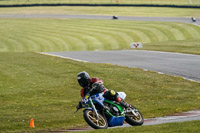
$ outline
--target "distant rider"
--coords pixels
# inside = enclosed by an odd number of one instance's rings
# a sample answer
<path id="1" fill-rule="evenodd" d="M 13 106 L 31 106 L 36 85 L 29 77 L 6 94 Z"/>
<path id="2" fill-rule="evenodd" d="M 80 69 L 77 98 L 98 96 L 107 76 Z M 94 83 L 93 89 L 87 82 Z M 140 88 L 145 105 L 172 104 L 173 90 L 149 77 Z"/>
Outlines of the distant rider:
<path id="1" fill-rule="evenodd" d="M 77 79 L 80 86 L 84 88 L 81 89 L 81 97 L 84 98 L 87 93 L 93 88 L 93 89 L 90 93 L 90 95 L 94 95 L 95 94 L 104 92 L 104 95 L 103 96 L 109 100 L 115 101 L 119 103 L 124 107 L 126 108 L 130 107 L 130 105 L 124 101 L 124 100 L 120 98 L 114 90 L 110 90 L 106 89 L 103 85 L 103 80 L 101 80 L 98 78 L 90 78 L 89 74 L 85 71 L 80 72 L 77 76 Z M 77 106 L 77 108 L 82 108 L 82 105 L 81 100 Z"/>

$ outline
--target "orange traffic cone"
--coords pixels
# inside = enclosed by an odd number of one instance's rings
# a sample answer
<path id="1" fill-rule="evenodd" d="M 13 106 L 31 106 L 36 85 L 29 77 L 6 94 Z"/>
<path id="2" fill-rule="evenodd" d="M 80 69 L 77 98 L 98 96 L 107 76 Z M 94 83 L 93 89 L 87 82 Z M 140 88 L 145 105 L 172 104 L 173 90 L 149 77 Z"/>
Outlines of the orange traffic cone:
<path id="1" fill-rule="evenodd" d="M 34 120 L 35 119 L 31 118 L 30 125 L 31 129 L 32 128 L 36 127 L 34 125 Z"/>

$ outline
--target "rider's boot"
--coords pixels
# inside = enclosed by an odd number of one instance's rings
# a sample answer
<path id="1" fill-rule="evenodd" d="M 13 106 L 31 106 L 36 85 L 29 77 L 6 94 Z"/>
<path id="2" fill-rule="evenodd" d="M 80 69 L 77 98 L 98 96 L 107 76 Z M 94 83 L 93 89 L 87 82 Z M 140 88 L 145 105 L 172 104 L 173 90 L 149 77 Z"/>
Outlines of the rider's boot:
<path id="1" fill-rule="evenodd" d="M 116 101 L 120 103 L 120 105 L 124 106 L 122 107 L 128 108 L 132 106 L 119 97 L 118 96 Z"/>
<path id="2" fill-rule="evenodd" d="M 131 107 L 132 106 L 123 100 L 119 103 L 124 107 L 127 108 Z"/>

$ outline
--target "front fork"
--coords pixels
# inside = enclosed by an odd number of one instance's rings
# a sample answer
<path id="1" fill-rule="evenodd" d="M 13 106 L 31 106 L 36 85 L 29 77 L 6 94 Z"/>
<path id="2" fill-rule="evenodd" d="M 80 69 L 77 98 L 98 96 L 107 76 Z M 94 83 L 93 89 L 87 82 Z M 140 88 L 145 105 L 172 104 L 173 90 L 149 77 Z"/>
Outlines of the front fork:
<path id="1" fill-rule="evenodd" d="M 90 98 L 90 102 L 95 114 L 96 114 L 96 119 L 99 120 L 99 116 L 94 104 L 93 103 L 93 102 Z"/>
<path id="2" fill-rule="evenodd" d="M 139 111 L 135 108 L 130 108 L 126 110 L 125 113 L 125 114 L 130 112 L 135 116 L 137 117 L 139 115 L 135 112 Z"/>

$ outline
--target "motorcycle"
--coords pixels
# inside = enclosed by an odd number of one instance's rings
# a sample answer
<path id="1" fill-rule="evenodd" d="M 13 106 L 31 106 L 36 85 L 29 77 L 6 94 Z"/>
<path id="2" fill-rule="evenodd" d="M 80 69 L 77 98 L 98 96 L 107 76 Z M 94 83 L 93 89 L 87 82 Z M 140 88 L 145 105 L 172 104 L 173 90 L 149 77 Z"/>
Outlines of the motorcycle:
<path id="1" fill-rule="evenodd" d="M 140 111 L 135 107 L 131 105 L 130 107 L 126 109 L 117 102 L 106 99 L 103 95 L 105 93 L 100 93 L 90 96 L 90 92 L 88 92 L 82 100 L 82 108 L 86 108 L 83 111 L 83 116 L 85 120 L 92 128 L 97 129 L 107 129 L 108 127 L 121 126 L 124 124 L 124 121 L 133 126 L 138 126 L 143 124 L 144 122 L 143 116 L 142 115 Z M 117 92 L 117 96 L 118 95 L 124 100 L 126 96 L 127 95 L 123 92 Z M 76 113 L 80 108 L 77 108 Z M 89 90 L 92 91 L 92 90 L 93 89 Z"/>

